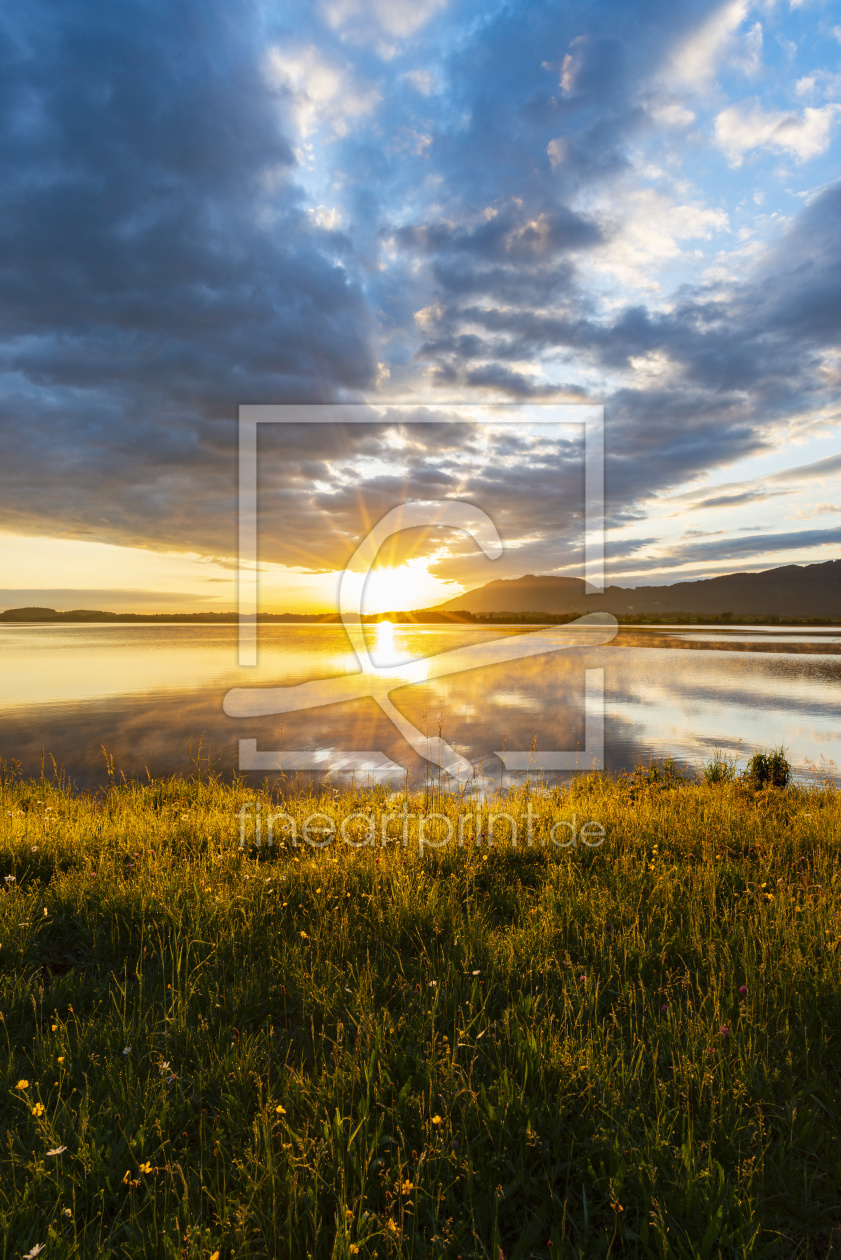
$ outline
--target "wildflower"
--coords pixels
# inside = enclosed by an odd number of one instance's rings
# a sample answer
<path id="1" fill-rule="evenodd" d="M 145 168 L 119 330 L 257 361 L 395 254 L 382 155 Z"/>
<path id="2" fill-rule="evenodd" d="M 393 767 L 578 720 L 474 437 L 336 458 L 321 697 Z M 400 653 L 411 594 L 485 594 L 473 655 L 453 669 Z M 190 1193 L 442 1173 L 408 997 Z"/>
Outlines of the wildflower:
<path id="1" fill-rule="evenodd" d="M 29 1081 L 25 1079 L 22 1079 L 17 1082 L 17 1089 L 25 1090 L 29 1088 Z"/>
<path id="2" fill-rule="evenodd" d="M 411 1193 L 414 1188 L 414 1183 L 410 1180 L 406 1179 L 402 1184 L 401 1189 L 402 1194 L 407 1194 Z"/>
<path id="3" fill-rule="evenodd" d="M 443 1123 L 442 1118 L 440 1115 L 437 1114 L 432 1117 L 432 1121 L 431 1121 L 434 1126 L 439 1126 Z"/>
<path id="4" fill-rule="evenodd" d="M 398 1232 L 398 1228 L 396 1224 L 392 1218 L 388 1222 L 388 1228 L 389 1232 L 395 1234 Z"/>
<path id="5" fill-rule="evenodd" d="M 123 1048 L 122 1053 L 123 1056 L 127 1056 L 130 1052 L 131 1050 L 131 1046 L 127 1046 Z"/>
<path id="6" fill-rule="evenodd" d="M 722 1025 L 720 1031 L 720 1035 L 725 1038 L 730 1038 L 730 1031 L 727 1025 Z"/>
<path id="7" fill-rule="evenodd" d="M 71 1209 L 67 1208 L 65 1208 L 63 1213 L 67 1218 L 72 1217 L 72 1213 Z"/>
<path id="8" fill-rule="evenodd" d="M 46 1152 L 47 1157 L 52 1157 L 57 1156 L 61 1154 L 67 1149 L 65 1145 L 62 1145 L 51 1149 Z"/>
<path id="9" fill-rule="evenodd" d="M 30 1251 L 23 1256 L 23 1260 L 33 1260 L 43 1252 L 45 1248 L 45 1244 L 36 1244 Z"/>
<path id="10" fill-rule="evenodd" d="M 665 1014 L 668 1010 L 668 1005 L 667 1003 L 663 1003 L 661 1007 L 661 1012 Z"/>
<path id="11" fill-rule="evenodd" d="M 483 861 L 487 861 L 488 859 L 488 855 L 486 854 L 484 855 L 483 856 Z"/>
<path id="12" fill-rule="evenodd" d="M 747 986 L 744 984 L 742 984 L 739 989 L 740 996 L 746 996 L 748 992 Z"/>
<path id="13" fill-rule="evenodd" d="M 582 983 L 586 981 L 586 977 L 583 973 L 579 978 Z"/>
<path id="14" fill-rule="evenodd" d="M 308 939 L 307 934 L 305 931 L 301 930 L 300 933 L 300 937 L 303 939 Z"/>
<path id="15" fill-rule="evenodd" d="M 4 878 L 6 883 L 15 883 L 17 878 L 13 875 L 8 875 Z"/>
<path id="16" fill-rule="evenodd" d="M 473 970 L 472 973 L 474 977 L 479 975 L 481 971 L 477 970 Z"/>
<path id="17" fill-rule="evenodd" d="M 65 1056 L 59 1056 L 57 1060 L 59 1064 L 64 1062 L 65 1060 Z"/>
<path id="18" fill-rule="evenodd" d="M 287 1115 L 285 1108 L 281 1105 L 277 1105 L 275 1109 L 277 1114 L 282 1115 Z"/>
<path id="19" fill-rule="evenodd" d="M 139 1164 L 139 1172 L 146 1174 L 151 1174 L 153 1170 L 150 1162 L 146 1161 L 146 1162 Z"/>
<path id="20" fill-rule="evenodd" d="M 219 1260 L 220 1253 L 218 1250 L 212 1253 L 209 1260 Z"/>
<path id="21" fill-rule="evenodd" d="M 358 1245 L 354 1244 L 350 1244 L 349 1253 L 351 1256 L 355 1256 L 359 1254 L 359 1249 Z"/>
<path id="22" fill-rule="evenodd" d="M 31 1111 L 32 1115 L 37 1118 L 43 1116 L 45 1112 L 45 1107 L 40 1101 L 32 1107 Z"/>

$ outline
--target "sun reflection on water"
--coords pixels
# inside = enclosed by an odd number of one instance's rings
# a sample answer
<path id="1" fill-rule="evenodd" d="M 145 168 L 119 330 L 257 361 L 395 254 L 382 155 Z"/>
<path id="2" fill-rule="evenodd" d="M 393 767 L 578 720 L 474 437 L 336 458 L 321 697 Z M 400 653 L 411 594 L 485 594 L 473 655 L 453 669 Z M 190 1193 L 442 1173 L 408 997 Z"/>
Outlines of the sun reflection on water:
<path id="1" fill-rule="evenodd" d="M 398 663 L 395 655 L 394 628 L 391 622 L 386 620 L 377 625 L 377 637 L 374 652 L 378 665 L 392 665 Z"/>

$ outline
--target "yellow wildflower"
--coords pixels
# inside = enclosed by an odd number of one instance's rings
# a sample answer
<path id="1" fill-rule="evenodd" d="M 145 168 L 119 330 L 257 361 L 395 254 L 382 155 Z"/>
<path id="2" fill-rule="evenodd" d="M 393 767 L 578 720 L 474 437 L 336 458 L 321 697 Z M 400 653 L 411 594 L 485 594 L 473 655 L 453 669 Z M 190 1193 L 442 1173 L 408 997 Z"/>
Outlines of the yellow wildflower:
<path id="1" fill-rule="evenodd" d="M 395 1234 L 398 1232 L 398 1228 L 394 1220 L 390 1219 L 388 1222 L 388 1228 L 389 1232 Z"/>
<path id="2" fill-rule="evenodd" d="M 307 937 L 307 933 L 301 929 L 300 933 L 300 937 L 303 939 L 308 939 Z"/>
<path id="3" fill-rule="evenodd" d="M 65 1059 L 65 1056 L 59 1056 L 57 1060 L 58 1063 L 63 1063 Z"/>
<path id="4" fill-rule="evenodd" d="M 152 1173 L 152 1168 L 151 1163 L 147 1161 L 139 1165 L 139 1170 L 141 1173 L 148 1174 Z"/>
<path id="5" fill-rule="evenodd" d="M 414 1185 L 412 1181 L 407 1179 L 402 1184 L 401 1190 L 403 1194 L 407 1194 L 411 1193 L 414 1188 Z"/>
<path id="6" fill-rule="evenodd" d="M 277 1105 L 275 1109 L 277 1114 L 282 1115 L 286 1114 L 285 1108 L 281 1105 Z"/>
<path id="7" fill-rule="evenodd" d="M 38 1102 L 32 1107 L 31 1111 L 33 1116 L 38 1117 L 42 1116 L 45 1112 L 45 1108 L 42 1103 Z"/>
<path id="8" fill-rule="evenodd" d="M 25 1079 L 20 1079 L 17 1083 L 17 1089 L 25 1090 L 29 1088 L 29 1081 Z"/>
<path id="9" fill-rule="evenodd" d="M 432 1117 L 432 1124 L 439 1127 L 443 1123 L 442 1118 L 440 1115 L 437 1114 Z"/>

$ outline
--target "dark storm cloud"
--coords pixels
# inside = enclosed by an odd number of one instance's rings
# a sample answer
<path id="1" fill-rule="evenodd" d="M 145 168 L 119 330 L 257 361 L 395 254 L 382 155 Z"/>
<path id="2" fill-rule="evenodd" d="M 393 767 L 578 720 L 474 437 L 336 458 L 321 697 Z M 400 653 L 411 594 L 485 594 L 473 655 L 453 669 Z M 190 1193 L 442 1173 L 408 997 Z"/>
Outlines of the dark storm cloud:
<path id="1" fill-rule="evenodd" d="M 602 241 L 602 231 L 596 223 L 564 206 L 559 207 L 549 204 L 539 212 L 526 211 L 520 206 L 508 206 L 501 212 L 492 209 L 482 222 L 470 227 L 461 227 L 441 222 L 419 227 L 409 226 L 396 230 L 394 240 L 404 248 L 421 255 L 462 255 L 486 262 L 546 262 L 572 249 L 593 245 Z"/>
<path id="2" fill-rule="evenodd" d="M 300 203 L 291 148 L 281 126 L 282 100 L 262 80 L 255 7 L 243 2 L 215 9 L 196 3 L 129 3 L 117 6 L 37 4 L 19 8 L 0 31 L 0 107 L 2 114 L 0 218 L 0 368 L 3 386 L 4 484 L 0 522 L 8 527 L 213 549 L 232 550 L 236 404 L 242 401 L 318 399 L 369 386 L 376 366 L 370 346 L 371 317 L 352 271 L 348 240 L 314 227 Z"/>

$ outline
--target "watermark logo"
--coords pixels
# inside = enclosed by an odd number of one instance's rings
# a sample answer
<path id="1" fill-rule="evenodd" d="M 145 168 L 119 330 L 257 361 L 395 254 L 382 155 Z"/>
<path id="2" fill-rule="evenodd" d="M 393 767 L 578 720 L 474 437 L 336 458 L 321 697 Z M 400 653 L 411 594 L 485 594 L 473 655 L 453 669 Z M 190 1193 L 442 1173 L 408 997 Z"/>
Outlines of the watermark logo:
<path id="1" fill-rule="evenodd" d="M 444 813 L 411 810 L 405 799 L 400 810 L 361 811 L 347 815 L 338 822 L 329 814 L 318 811 L 299 819 L 284 811 L 264 811 L 261 800 L 244 802 L 238 813 L 240 848 L 308 847 L 317 851 L 341 844 L 352 849 L 399 847 L 406 849 L 417 847 L 420 856 L 427 850 L 439 850 L 455 844 L 459 849 L 509 847 L 574 849 L 580 845 L 592 849 L 601 847 L 607 835 L 606 827 L 596 820 L 580 821 L 575 813 L 568 819 L 560 820 L 535 811 L 530 800 L 524 813 L 514 815 L 507 811 L 462 810 L 456 820 Z"/>
<path id="2" fill-rule="evenodd" d="M 231 689 L 224 698 L 224 712 L 239 719 L 299 712 L 342 702 L 372 698 L 419 757 L 439 768 L 456 785 L 465 786 L 475 774 L 475 766 L 441 737 L 424 734 L 401 713 L 391 700 L 393 690 L 407 685 L 407 668 L 377 665 L 366 646 L 361 618 L 363 585 L 354 576 L 369 573 L 385 541 L 406 529 L 445 525 L 470 535 L 490 560 L 501 558 L 505 546 L 491 517 L 481 506 L 456 499 L 417 499 L 402 503 L 385 513 L 363 539 L 340 579 L 338 611 L 356 657 L 358 673 L 294 685 Z M 257 665 L 257 437 L 260 424 L 373 424 L 379 413 L 367 405 L 247 406 L 240 408 L 239 566 L 239 664 L 246 667 Z M 493 425 L 533 423 L 544 423 L 585 426 L 584 558 L 585 580 L 590 592 L 604 589 L 604 420 L 601 406 L 551 404 L 544 406 L 491 408 Z M 610 614 L 590 614 L 566 625 L 548 626 L 533 632 L 460 647 L 421 660 L 423 681 L 576 648 L 602 646 L 616 637 L 617 622 Z M 585 670 L 585 747 L 576 751 L 501 750 L 497 753 L 507 771 L 571 771 L 604 767 L 604 670 Z M 356 750 L 258 751 L 256 738 L 239 741 L 240 770 L 354 770 L 380 780 L 403 776 L 404 770 L 381 752 Z M 390 424 L 403 413 L 406 423 L 477 423 L 475 408 L 454 406 L 441 413 L 419 413 L 415 407 L 387 407 Z"/>

